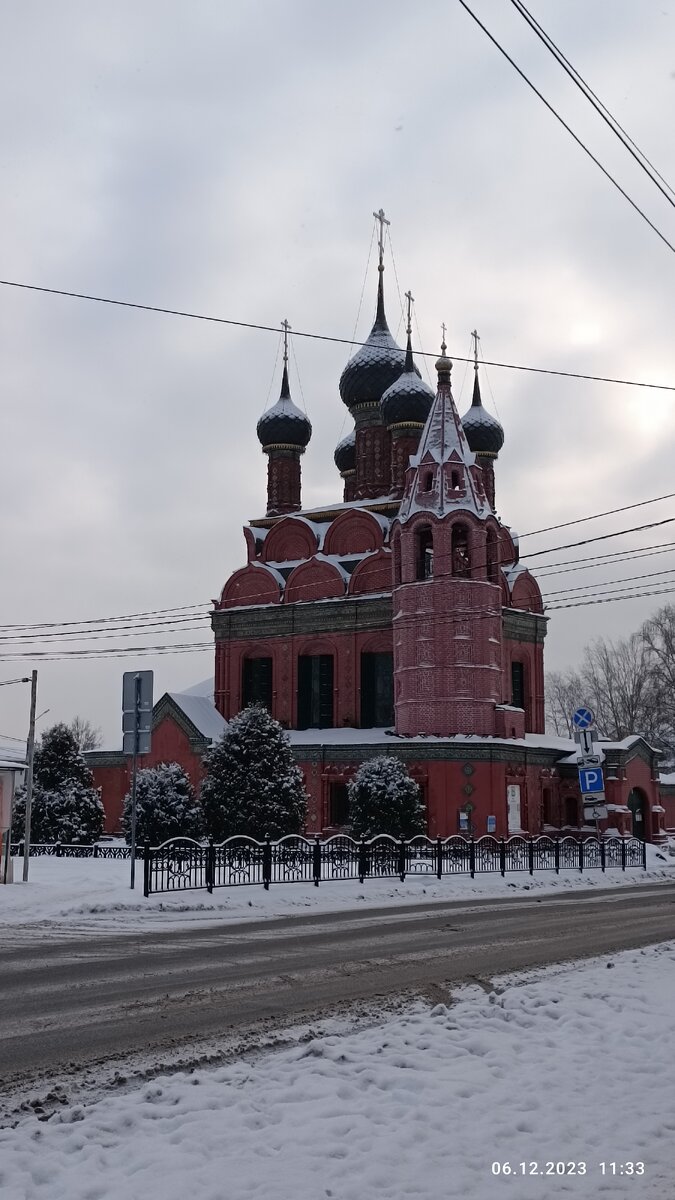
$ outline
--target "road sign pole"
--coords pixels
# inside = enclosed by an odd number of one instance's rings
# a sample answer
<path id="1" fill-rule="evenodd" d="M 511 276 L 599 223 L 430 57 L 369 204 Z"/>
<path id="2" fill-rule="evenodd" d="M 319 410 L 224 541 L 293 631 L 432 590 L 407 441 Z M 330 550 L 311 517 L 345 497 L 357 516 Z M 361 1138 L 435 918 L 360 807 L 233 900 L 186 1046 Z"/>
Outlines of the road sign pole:
<path id="1" fill-rule="evenodd" d="M 33 670 L 31 676 L 31 692 L 29 726 L 29 731 L 27 747 L 27 768 L 25 810 L 24 847 L 23 876 L 23 882 L 27 882 L 29 874 L 33 781 L 37 688 L 38 675 L 37 670 Z"/>
<path id="2" fill-rule="evenodd" d="M 134 682 L 134 742 L 132 764 L 131 822 L 131 875 L 130 886 L 133 891 L 135 887 L 136 849 L 137 799 L 137 766 L 139 746 L 140 709 L 141 687 L 141 680 L 140 675 L 136 674 Z"/>

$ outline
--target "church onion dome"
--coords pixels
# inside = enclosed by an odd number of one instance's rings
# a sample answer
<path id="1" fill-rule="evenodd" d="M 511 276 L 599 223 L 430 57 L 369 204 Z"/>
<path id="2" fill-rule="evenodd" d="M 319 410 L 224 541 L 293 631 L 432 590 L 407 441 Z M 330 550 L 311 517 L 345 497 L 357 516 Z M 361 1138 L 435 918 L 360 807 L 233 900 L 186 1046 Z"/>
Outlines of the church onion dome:
<path id="1" fill-rule="evenodd" d="M 400 375 L 405 365 L 405 352 L 395 341 L 388 327 L 384 310 L 383 285 L 383 268 L 380 266 L 376 319 L 367 340 L 355 353 L 343 370 L 339 385 L 341 399 L 350 410 L 362 404 L 378 404 L 383 394 Z"/>
<path id="2" fill-rule="evenodd" d="M 355 432 L 353 429 L 347 436 L 340 441 L 335 450 L 334 455 L 334 461 L 340 473 L 344 473 L 356 470 L 356 455 Z"/>
<path id="3" fill-rule="evenodd" d="M 425 424 L 434 399 L 434 392 L 421 378 L 413 360 L 410 333 L 408 339 L 404 370 L 397 380 L 384 392 L 381 401 L 381 409 L 384 422 L 389 428 L 398 424 Z"/>
<path id="4" fill-rule="evenodd" d="M 470 448 L 474 453 L 488 455 L 496 457 L 504 444 L 504 429 L 498 420 L 486 411 L 482 404 L 478 374 L 476 369 L 474 384 L 472 404 L 467 413 L 460 419 Z"/>
<path id="5" fill-rule="evenodd" d="M 285 362 L 284 367 L 280 397 L 276 404 L 265 412 L 257 424 L 257 436 L 264 450 L 274 446 L 292 447 L 304 450 L 310 440 L 312 429 L 309 419 L 293 402 L 290 395 L 287 366 Z"/>

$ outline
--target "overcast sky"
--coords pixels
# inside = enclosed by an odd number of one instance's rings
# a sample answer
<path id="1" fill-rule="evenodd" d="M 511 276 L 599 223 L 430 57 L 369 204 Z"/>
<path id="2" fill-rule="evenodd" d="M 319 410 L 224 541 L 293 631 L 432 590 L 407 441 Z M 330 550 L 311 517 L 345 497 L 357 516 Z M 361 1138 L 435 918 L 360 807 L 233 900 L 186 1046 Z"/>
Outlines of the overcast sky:
<path id="1" fill-rule="evenodd" d="M 675 385 L 674 257 L 577 147 L 455 0 L 283 2 L 25 0 L 0 7 L 0 213 L 2 278 L 248 321 L 352 338 L 371 241 L 373 208 L 387 211 L 400 289 L 414 292 L 422 348 L 436 353 L 444 320 L 451 355 L 466 355 L 476 326 L 486 359 Z M 279 389 L 278 336 L 0 287 L 0 352 L 4 423 L 0 508 L 3 560 L 3 624 L 69 621 L 209 602 L 244 559 L 242 525 L 265 510 L 266 464 L 255 435 L 256 420 Z M 520 532 L 673 491 L 674 394 L 489 368 L 482 392 L 507 433 L 496 471 L 501 518 Z M 532 0 L 532 11 L 663 174 L 675 184 L 675 10 L 668 0 Z M 50 709 L 38 728 L 79 713 L 104 728 L 106 746 L 118 746 L 121 671 L 139 666 L 155 669 L 155 693 L 182 689 L 212 674 L 212 652 L 44 664 L 32 659 L 0 663 L 0 680 L 40 670 L 38 711 Z M 675 214 L 577 92 L 507 0 L 471 0 L 475 11 L 669 239 L 675 241 Z M 337 390 L 348 347 L 295 338 L 290 388 L 297 403 L 305 402 L 315 432 L 302 464 L 305 504 L 327 504 L 342 497 L 332 449 L 351 425 Z M 547 647 L 549 669 L 577 663 L 590 637 L 624 635 L 669 596 L 568 610 L 551 617 Z M 610 519 L 522 541 L 522 554 L 675 514 L 675 500 Z M 551 578 L 547 590 L 675 567 L 675 555 L 665 554 L 619 568 Z M 0 734 L 23 737 L 28 721 L 28 687 L 0 687 Z M 675 540 L 669 525 L 599 545 L 599 551 Z M 211 640 L 207 620 L 180 633 L 143 635 L 138 643 Z M 366 337 L 374 310 L 376 273 L 371 259 L 357 336 Z M 396 280 L 388 252 L 385 303 L 393 332 L 401 320 Z M 456 362 L 453 381 L 460 412 L 470 403 L 470 375 Z M 99 645 L 132 645 L 119 637 Z"/>

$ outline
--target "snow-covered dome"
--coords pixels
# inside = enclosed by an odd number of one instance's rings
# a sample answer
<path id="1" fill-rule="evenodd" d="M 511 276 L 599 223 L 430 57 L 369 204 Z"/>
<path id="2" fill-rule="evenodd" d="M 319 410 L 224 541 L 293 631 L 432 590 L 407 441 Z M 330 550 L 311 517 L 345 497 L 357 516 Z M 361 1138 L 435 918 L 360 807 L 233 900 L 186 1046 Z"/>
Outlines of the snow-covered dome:
<path id="1" fill-rule="evenodd" d="M 288 445 L 305 449 L 311 437 L 312 427 L 308 418 L 293 402 L 290 396 L 287 367 L 284 365 L 280 397 L 276 404 L 265 412 L 257 424 L 257 436 L 264 449 L 273 445 Z"/>
<path id="2" fill-rule="evenodd" d="M 334 460 L 338 469 L 341 473 L 356 470 L 356 452 L 355 431 L 353 430 L 349 434 L 338 443 L 334 453 Z"/>
<path id="3" fill-rule="evenodd" d="M 404 369 L 400 376 L 384 393 L 381 400 L 381 410 L 385 424 L 390 427 L 396 424 L 409 422 L 423 425 L 428 417 L 434 397 L 433 391 L 421 378 L 413 360 L 411 344 L 409 335 Z"/>
<path id="4" fill-rule="evenodd" d="M 504 443 L 504 431 L 499 421 L 485 410 L 482 404 L 478 375 L 476 370 L 474 382 L 472 405 L 467 412 L 461 419 L 462 424 L 470 449 L 475 453 L 482 453 L 497 456 Z"/>
<path id="5" fill-rule="evenodd" d="M 387 325 L 384 308 L 382 270 L 380 270 L 376 318 L 368 339 L 357 351 L 344 368 L 340 379 L 339 388 L 342 400 L 350 410 L 355 406 L 366 403 L 379 403 L 384 393 L 403 371 L 405 363 L 405 352 L 395 341 Z"/>

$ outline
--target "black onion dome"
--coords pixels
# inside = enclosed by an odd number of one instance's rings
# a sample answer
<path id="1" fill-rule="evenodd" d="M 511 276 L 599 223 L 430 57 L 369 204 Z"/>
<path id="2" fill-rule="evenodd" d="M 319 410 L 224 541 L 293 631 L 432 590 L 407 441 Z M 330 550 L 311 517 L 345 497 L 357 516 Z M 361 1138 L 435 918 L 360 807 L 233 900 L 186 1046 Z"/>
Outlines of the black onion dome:
<path id="1" fill-rule="evenodd" d="M 338 469 L 341 473 L 356 470 L 356 449 L 355 432 L 353 429 L 351 433 L 341 440 L 337 446 L 334 453 L 334 460 Z"/>
<path id="2" fill-rule="evenodd" d="M 305 448 L 310 440 L 312 429 L 309 418 L 296 407 L 290 396 L 287 367 L 284 365 L 280 398 L 274 406 L 266 411 L 257 423 L 257 436 L 262 446 L 279 445 L 288 445 Z"/>
<path id="3" fill-rule="evenodd" d="M 414 364 L 411 343 L 409 334 L 403 373 L 384 393 L 381 400 L 381 410 L 385 424 L 390 427 L 396 424 L 407 422 L 425 424 L 434 399 L 434 392 L 421 378 Z"/>
<path id="4" fill-rule="evenodd" d="M 380 272 L 376 318 L 368 339 L 357 351 L 344 368 L 339 383 L 340 396 L 349 409 L 363 403 L 379 403 L 383 394 L 402 372 L 405 364 L 405 352 L 396 343 L 387 325 L 384 308 L 382 272 Z"/>
<path id="5" fill-rule="evenodd" d="M 478 375 L 476 371 L 474 384 L 472 404 L 466 414 L 460 419 L 471 451 L 475 453 L 484 453 L 497 455 L 504 444 L 504 431 L 499 421 L 485 410 L 482 404 Z"/>

